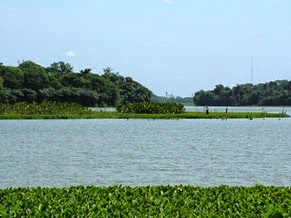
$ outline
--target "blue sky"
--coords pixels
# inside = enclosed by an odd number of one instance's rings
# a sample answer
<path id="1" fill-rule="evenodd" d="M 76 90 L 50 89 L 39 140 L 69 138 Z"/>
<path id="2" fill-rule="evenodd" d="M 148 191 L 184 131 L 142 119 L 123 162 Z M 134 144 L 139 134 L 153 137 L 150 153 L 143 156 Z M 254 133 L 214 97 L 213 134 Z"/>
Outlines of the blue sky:
<path id="1" fill-rule="evenodd" d="M 156 94 L 164 96 L 166 92 L 183 97 L 190 96 L 197 91 L 202 89 L 206 90 L 213 89 L 216 84 L 221 84 L 232 87 L 238 84 L 251 82 L 251 59 L 253 55 L 253 84 L 279 79 L 291 79 L 291 0 L 156 0 L 27 0 L 0 0 L 0 60 L 3 64 L 16 66 L 18 61 L 25 60 L 31 60 L 43 66 L 49 66 L 52 62 L 64 61 L 73 65 L 75 72 L 85 68 L 90 68 L 98 74 L 102 74 L 104 68 L 108 66 L 123 76 L 130 76 L 146 86 Z"/>

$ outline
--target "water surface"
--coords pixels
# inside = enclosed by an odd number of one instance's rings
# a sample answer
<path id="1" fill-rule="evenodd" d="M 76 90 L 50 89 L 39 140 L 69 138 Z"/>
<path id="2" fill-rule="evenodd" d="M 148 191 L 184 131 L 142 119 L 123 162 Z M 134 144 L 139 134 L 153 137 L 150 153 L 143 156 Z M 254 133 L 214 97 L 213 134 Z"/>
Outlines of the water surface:
<path id="1" fill-rule="evenodd" d="M 0 188 L 30 186 L 54 186 L 61 187 L 73 185 L 98 185 L 98 186 L 119 184 L 136 186 L 140 185 L 183 184 L 188 185 L 211 186 L 223 184 L 234 185 L 251 185 L 258 184 L 291 186 L 291 136 L 291 118 L 276 119 L 255 119 L 251 121 L 246 119 L 239 119 L 223 121 L 217 120 L 121 120 L 0 120 Z"/>

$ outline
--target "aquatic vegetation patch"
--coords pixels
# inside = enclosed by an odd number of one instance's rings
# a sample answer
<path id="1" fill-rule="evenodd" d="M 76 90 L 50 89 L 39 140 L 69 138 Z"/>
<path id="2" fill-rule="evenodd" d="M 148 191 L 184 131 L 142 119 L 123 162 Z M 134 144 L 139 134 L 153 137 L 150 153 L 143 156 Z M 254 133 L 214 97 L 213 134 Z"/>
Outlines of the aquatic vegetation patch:
<path id="1" fill-rule="evenodd" d="M 264 186 L 260 185 L 250 187 L 230 186 L 223 185 L 216 187 L 199 187 L 178 185 L 180 186 L 144 186 L 140 187 L 120 186 L 99 187 L 95 186 L 79 186 L 63 188 L 9 188 L 0 190 L 0 217 L 277 217 L 291 217 L 291 187 Z"/>
<path id="2" fill-rule="evenodd" d="M 289 117 L 284 113 L 237 112 L 224 113 L 222 112 L 211 112 L 207 114 L 204 112 L 185 112 L 183 105 L 177 104 L 161 104 L 161 107 L 156 105 L 156 103 L 150 106 L 152 104 L 141 103 L 141 106 L 136 105 L 120 106 L 122 108 L 117 108 L 120 112 L 106 111 L 94 111 L 75 103 L 65 103 L 43 102 L 40 104 L 18 103 L 10 105 L 8 104 L 0 104 L 0 119 L 229 119 L 235 118 L 252 119 L 256 118 L 281 117 Z M 147 104 L 149 107 L 146 107 Z M 149 113 L 145 112 L 149 111 Z"/>
<path id="3" fill-rule="evenodd" d="M 177 103 L 170 103 L 146 102 L 143 102 L 139 103 L 132 103 L 124 105 L 118 105 L 116 108 L 117 111 L 121 113 L 125 113 L 142 114 L 179 114 L 185 112 L 185 109 L 183 104 Z"/>
<path id="4" fill-rule="evenodd" d="M 203 112 L 183 112 L 185 113 L 181 113 L 175 114 L 176 113 L 156 114 L 138 114 L 132 113 L 117 113 L 115 114 L 116 118 L 137 119 L 220 119 L 224 120 L 229 119 L 247 119 L 252 120 L 256 118 L 279 118 L 290 117 L 286 114 L 276 113 L 271 113 L 249 112 L 234 112 L 228 113 L 218 112 L 214 112 L 207 114 Z"/>
<path id="5" fill-rule="evenodd" d="M 23 102 L 19 103 L 13 104 L 0 104 L 0 119 L 68 119 L 89 118 L 93 118 L 96 113 L 88 108 L 84 107 L 77 103 L 72 103 L 66 102 L 62 103 L 56 102 L 43 102 L 39 104 L 33 103 L 34 104 Z"/>
<path id="6" fill-rule="evenodd" d="M 90 111 L 88 108 L 84 107 L 79 104 L 75 103 L 65 103 L 47 102 L 43 102 L 39 104 L 30 104 L 32 103 L 20 102 L 22 103 L 10 104 L 0 104 L 0 115 L 10 114 L 25 115 L 36 115 L 36 114 L 40 115 L 59 114 L 59 115 L 64 114 L 82 114 L 87 113 Z"/>

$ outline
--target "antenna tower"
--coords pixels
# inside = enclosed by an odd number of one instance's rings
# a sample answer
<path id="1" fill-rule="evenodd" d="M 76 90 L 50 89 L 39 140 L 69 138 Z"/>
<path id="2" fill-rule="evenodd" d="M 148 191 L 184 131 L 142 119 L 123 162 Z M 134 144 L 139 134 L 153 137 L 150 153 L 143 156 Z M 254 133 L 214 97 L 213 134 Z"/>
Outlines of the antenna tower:
<path id="1" fill-rule="evenodd" d="M 251 56 L 251 84 L 253 84 L 253 56 Z"/>

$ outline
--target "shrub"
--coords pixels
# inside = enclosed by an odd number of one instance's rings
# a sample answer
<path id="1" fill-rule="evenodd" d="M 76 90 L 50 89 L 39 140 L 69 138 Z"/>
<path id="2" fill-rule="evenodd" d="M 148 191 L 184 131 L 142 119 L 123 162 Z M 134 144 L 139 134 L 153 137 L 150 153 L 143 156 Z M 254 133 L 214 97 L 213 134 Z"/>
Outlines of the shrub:
<path id="1" fill-rule="evenodd" d="M 147 102 L 143 102 L 141 103 L 133 103 L 125 105 L 118 105 L 116 108 L 117 111 L 121 113 L 128 113 L 147 114 L 166 114 L 170 113 L 175 114 L 186 112 L 185 111 L 184 105 L 183 105 L 179 103 L 167 103 Z"/>

